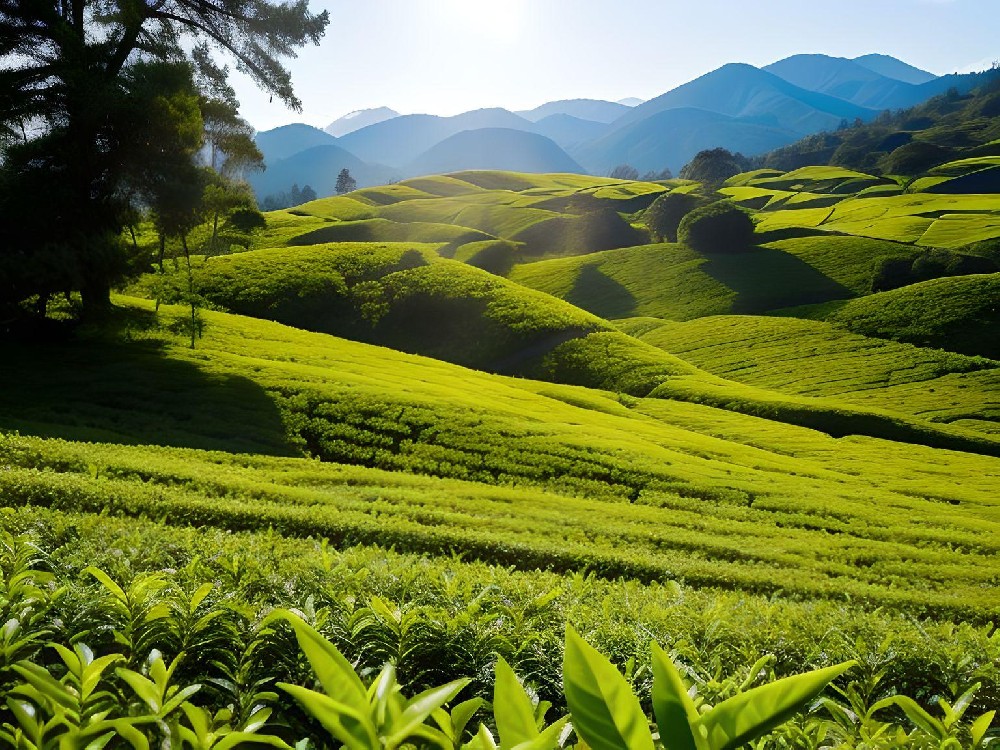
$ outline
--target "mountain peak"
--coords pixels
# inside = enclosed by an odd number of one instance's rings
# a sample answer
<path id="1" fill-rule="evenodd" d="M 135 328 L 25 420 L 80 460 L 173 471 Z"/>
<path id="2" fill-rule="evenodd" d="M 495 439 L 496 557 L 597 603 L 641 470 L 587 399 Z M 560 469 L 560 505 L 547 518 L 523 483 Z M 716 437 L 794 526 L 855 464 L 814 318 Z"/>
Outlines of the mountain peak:
<path id="1" fill-rule="evenodd" d="M 914 85 L 922 85 L 939 77 L 927 71 L 917 68 L 889 55 L 873 53 L 854 58 L 853 62 L 886 77 Z"/>
<path id="2" fill-rule="evenodd" d="M 325 128 L 325 132 L 336 137 L 340 137 L 361 128 L 399 116 L 398 112 L 387 107 L 355 110 L 344 115 L 331 123 Z"/>

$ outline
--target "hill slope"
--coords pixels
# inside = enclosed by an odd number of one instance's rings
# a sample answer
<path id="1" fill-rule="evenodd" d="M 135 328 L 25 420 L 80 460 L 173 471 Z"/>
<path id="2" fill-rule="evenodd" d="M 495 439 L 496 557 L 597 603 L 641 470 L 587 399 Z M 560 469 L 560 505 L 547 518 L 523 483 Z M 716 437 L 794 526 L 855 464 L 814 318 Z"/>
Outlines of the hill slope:
<path id="1" fill-rule="evenodd" d="M 700 109 L 676 108 L 656 113 L 638 121 L 617 127 L 602 137 L 572 150 L 573 155 L 594 173 L 605 174 L 619 164 L 629 164 L 640 171 L 661 170 L 666 167 L 676 173 L 700 151 L 722 145 L 728 149 L 750 155 L 771 150 L 796 138 L 792 131 L 750 119 L 742 119 Z"/>
<path id="2" fill-rule="evenodd" d="M 265 171 L 252 174 L 247 178 L 259 197 L 287 190 L 296 182 L 300 187 L 309 184 L 321 198 L 334 194 L 338 175 L 341 169 L 347 168 L 360 187 L 383 184 L 398 175 L 398 171 L 381 165 L 367 164 L 340 146 L 338 141 L 338 145 L 321 145 L 301 151 L 287 158 L 268 163 Z"/>
<path id="3" fill-rule="evenodd" d="M 884 76 L 915 85 L 926 83 L 934 79 L 935 75 L 915 67 L 893 57 L 882 54 L 868 54 L 853 59 L 854 62 Z"/>

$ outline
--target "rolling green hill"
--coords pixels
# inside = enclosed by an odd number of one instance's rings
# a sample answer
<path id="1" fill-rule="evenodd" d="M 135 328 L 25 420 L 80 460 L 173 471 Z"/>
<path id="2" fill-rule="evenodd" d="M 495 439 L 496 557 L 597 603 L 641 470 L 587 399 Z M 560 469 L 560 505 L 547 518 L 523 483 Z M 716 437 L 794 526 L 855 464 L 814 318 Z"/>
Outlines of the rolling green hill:
<path id="1" fill-rule="evenodd" d="M 825 317 L 832 322 L 864 335 L 903 341 L 968 354 L 1000 359 L 1000 338 L 996 334 L 1000 316 L 1000 273 L 936 279 L 850 301 Z"/>
<path id="2" fill-rule="evenodd" d="M 607 393 L 478 373 L 443 363 L 238 316 L 206 312 L 205 336 L 194 350 L 152 323 L 152 305 L 123 299 L 128 336 L 85 342 L 62 355 L 60 368 L 44 366 L 52 351 L 28 347 L 3 364 L 4 381 L 30 367 L 40 377 L 4 390 L 0 416 L 9 429 L 118 443 L 240 448 L 273 455 L 301 451 L 328 461 L 477 482 L 464 486 L 290 459 L 48 443 L 4 443 L 11 470 L 0 475 L 6 504 L 31 501 L 73 512 L 97 512 L 109 492 L 117 496 L 116 512 L 249 530 L 269 526 L 292 536 L 311 534 L 427 552 L 458 549 L 487 561 L 564 569 L 583 564 L 607 574 L 642 578 L 681 577 L 693 584 L 767 592 L 793 585 L 777 571 L 796 568 L 794 589 L 809 597 L 851 595 L 916 611 L 924 607 L 989 615 L 1000 603 L 980 582 L 995 575 L 996 552 L 981 531 L 1000 521 L 992 488 L 1000 471 L 999 460 L 863 438 L 836 440 L 815 432 L 703 406 L 653 399 L 623 402 Z M 187 396 L 207 386 L 246 413 L 271 414 L 271 423 L 188 403 Z M 114 400 L 97 397 L 110 375 L 123 367 L 133 374 Z M 68 378 L 78 383 L 69 400 L 55 395 Z M 957 571 L 939 580 L 931 561 Z M 160 308 L 164 325 L 184 309 Z M 900 589 L 896 570 L 907 570 L 912 583 Z M 608 501 L 615 503 L 616 524 L 608 525 Z M 245 383 L 241 393 L 226 386 L 233 378 Z M 959 486 L 951 480 L 955 471 L 971 478 Z M 376 503 L 361 486 L 380 487 Z M 851 529 L 851 535 L 830 536 L 834 529 Z M 188 414 L 182 422 L 163 417 Z"/>
<path id="3" fill-rule="evenodd" d="M 413 179 L 270 213 L 251 250 L 191 259 L 191 269 L 171 243 L 164 268 L 135 280 L 109 320 L 82 325 L 56 319 L 9 330 L 0 362 L 0 523 L 27 541 L 0 539 L 0 568 L 20 543 L 45 549 L 75 602 L 101 599 L 82 569 L 96 563 L 130 592 L 169 569 L 178 590 L 207 591 L 249 643 L 277 605 L 314 617 L 365 670 L 391 660 L 412 685 L 489 672 L 499 653 L 559 701 L 558 639 L 567 624 L 590 629 L 603 650 L 643 668 L 648 638 L 656 637 L 706 669 L 734 673 L 767 651 L 785 673 L 813 660 L 858 658 L 883 667 L 893 690 L 918 696 L 957 695 L 944 681 L 981 682 L 980 713 L 1000 694 L 993 625 L 999 615 L 1000 362 L 993 347 L 999 274 L 969 271 L 995 268 L 995 196 L 931 193 L 935 186 L 826 166 L 737 175 L 722 192 L 752 211 L 756 243 L 735 252 L 648 241 L 649 206 L 666 191 L 697 192 L 704 202 L 719 197 L 690 181 L 649 182 L 480 170 Z M 948 163 L 934 179 L 961 179 L 989 162 Z M 229 679 L 199 645 L 192 650 L 211 678 Z M 250 651 L 275 680 L 292 679 L 273 658 Z M 142 227 L 136 247 L 157 253 L 155 231 Z M 52 304 L 57 319 L 72 310 L 62 299 Z M 59 610 L 60 621 L 80 621 L 72 607 Z M 94 630 L 99 647 L 114 635 Z M 203 227 L 188 239 L 198 251 Z"/>
<path id="4" fill-rule="evenodd" d="M 791 394 L 833 397 L 842 402 L 906 413 L 933 421 L 972 427 L 991 433 L 1000 432 L 1000 362 L 852 334 L 830 323 L 789 318 L 738 316 L 708 316 L 682 323 L 643 318 L 621 321 L 618 327 L 713 374 L 747 384 Z"/>

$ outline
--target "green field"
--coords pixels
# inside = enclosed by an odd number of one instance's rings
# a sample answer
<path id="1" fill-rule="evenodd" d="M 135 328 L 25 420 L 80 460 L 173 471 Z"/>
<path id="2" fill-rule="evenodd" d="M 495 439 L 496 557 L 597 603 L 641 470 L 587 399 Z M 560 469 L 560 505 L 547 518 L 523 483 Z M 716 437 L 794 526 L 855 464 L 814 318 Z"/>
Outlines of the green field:
<path id="1" fill-rule="evenodd" d="M 310 679 L 289 629 L 267 618 L 277 608 L 291 607 L 343 650 L 368 682 L 388 659 L 408 690 L 468 677 L 469 693 L 490 697 L 497 654 L 560 708 L 565 704 L 559 660 L 568 623 L 623 667 L 645 707 L 650 699 L 649 642 L 668 646 L 704 695 L 727 696 L 722 675 L 761 680 L 853 658 L 864 666 L 841 690 L 867 690 L 862 705 L 899 691 L 930 707 L 936 695 L 953 701 L 980 682 L 969 703 L 981 713 L 1000 701 L 1000 497 L 1000 351 L 996 346 L 998 280 L 991 240 L 1000 212 L 995 196 L 914 191 L 916 185 L 829 166 L 785 172 L 765 169 L 732 178 L 720 192 L 752 210 L 756 244 L 735 252 L 650 242 L 644 211 L 664 191 L 704 191 L 688 181 L 636 182 L 579 176 L 473 172 L 419 178 L 270 213 L 251 250 L 206 257 L 168 259 L 164 269 L 138 277 L 115 298 L 115 314 L 100 325 L 53 321 L 36 336 L 9 336 L 0 363 L 0 517 L 9 536 L 0 545 L 0 569 L 9 584 L 21 549 L 42 549 L 40 563 L 71 593 L 46 605 L 65 626 L 51 639 L 85 639 L 101 653 L 128 641 L 126 660 L 138 669 L 152 646 L 183 657 L 184 680 L 212 680 L 206 705 L 242 704 L 233 674 L 265 686 Z M 186 624 L 127 628 L 85 566 L 97 565 L 128 590 L 154 580 L 150 611 L 208 613 L 190 598 L 209 580 L 205 606 L 246 649 L 238 657 L 217 641 L 187 643 Z M 283 731 L 319 731 L 298 705 L 267 697 Z M 788 732 L 820 732 L 829 720 L 818 705 Z M 89 598 L 107 610 L 110 626 L 73 603 Z M 759 747 L 806 747 L 790 734 Z M 942 178 L 990 164 L 943 165 Z M 774 655 L 769 667 L 748 674 L 760 654 Z M 145 228 L 140 246 L 153 249 L 154 232 Z M 903 732 L 905 713 L 887 714 Z"/>

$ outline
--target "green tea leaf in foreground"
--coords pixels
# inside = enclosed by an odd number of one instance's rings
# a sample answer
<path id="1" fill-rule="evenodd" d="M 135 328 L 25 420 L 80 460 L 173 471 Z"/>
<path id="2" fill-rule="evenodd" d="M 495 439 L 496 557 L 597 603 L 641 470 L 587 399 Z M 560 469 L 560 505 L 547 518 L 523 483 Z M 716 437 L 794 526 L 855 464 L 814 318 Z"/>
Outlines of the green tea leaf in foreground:
<path id="1" fill-rule="evenodd" d="M 698 719 L 693 728 L 697 733 L 701 728 L 711 750 L 731 750 L 765 734 L 784 722 L 819 694 L 834 679 L 853 667 L 857 663 L 850 661 L 838 665 L 785 678 L 739 694 L 717 705 Z"/>
<path id="2" fill-rule="evenodd" d="M 571 627 L 567 626 L 564 666 L 564 691 L 577 734 L 594 750 L 653 750 L 654 744 L 645 714 L 626 680 L 610 661 L 592 647 Z"/>
<path id="3" fill-rule="evenodd" d="M 653 706 L 661 742 L 669 750 L 704 750 L 708 747 L 703 733 L 696 735 L 695 728 L 700 717 L 694 703 L 688 694 L 680 675 L 669 656 L 658 644 L 652 643 L 653 690 L 652 694 Z"/>

